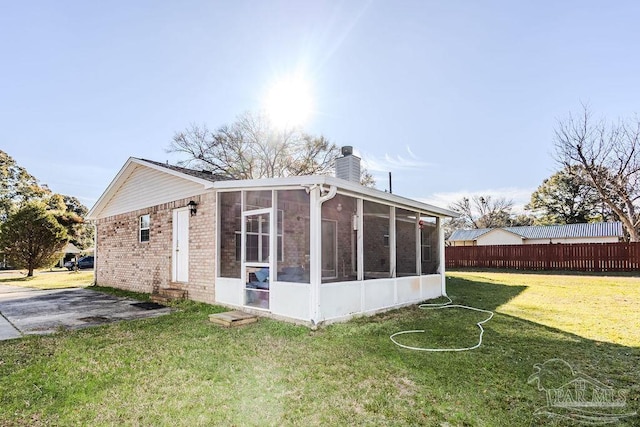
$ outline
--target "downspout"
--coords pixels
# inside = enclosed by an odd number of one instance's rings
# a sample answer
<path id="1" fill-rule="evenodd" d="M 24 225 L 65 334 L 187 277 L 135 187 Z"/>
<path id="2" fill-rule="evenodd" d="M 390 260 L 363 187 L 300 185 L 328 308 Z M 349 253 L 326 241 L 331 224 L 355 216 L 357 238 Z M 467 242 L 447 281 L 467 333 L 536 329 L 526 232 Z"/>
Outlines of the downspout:
<path id="1" fill-rule="evenodd" d="M 441 276 L 441 292 L 442 296 L 447 296 L 446 283 L 445 260 L 444 230 L 442 218 L 438 216 L 437 221 L 438 235 L 439 257 L 439 272 Z"/>
<path id="2" fill-rule="evenodd" d="M 98 248 L 97 241 L 98 236 L 97 229 L 97 224 L 95 220 L 93 220 L 92 223 L 94 231 L 93 245 L 94 249 L 94 255 L 93 272 L 94 276 L 93 281 L 93 286 L 97 286 L 98 285 L 97 280 L 97 271 L 98 253 L 97 246 Z"/>
<path id="3" fill-rule="evenodd" d="M 319 201 L 319 206 L 321 206 L 324 202 L 329 200 L 336 196 L 337 191 L 337 187 L 335 186 L 330 186 L 328 193 L 325 195 L 320 197 Z M 321 194 L 324 189 L 324 188 L 321 187 L 320 186 L 320 190 Z"/>
<path id="4" fill-rule="evenodd" d="M 320 258 L 322 249 L 321 244 L 321 209 L 323 203 L 335 197 L 337 190 L 337 186 L 331 186 L 326 191 L 322 185 L 315 185 L 305 188 L 311 197 L 310 226 L 310 305 L 310 320 L 314 328 L 320 322 L 320 311 L 319 290 L 321 279 L 321 260 Z M 326 192 L 323 196 L 323 191 Z"/>

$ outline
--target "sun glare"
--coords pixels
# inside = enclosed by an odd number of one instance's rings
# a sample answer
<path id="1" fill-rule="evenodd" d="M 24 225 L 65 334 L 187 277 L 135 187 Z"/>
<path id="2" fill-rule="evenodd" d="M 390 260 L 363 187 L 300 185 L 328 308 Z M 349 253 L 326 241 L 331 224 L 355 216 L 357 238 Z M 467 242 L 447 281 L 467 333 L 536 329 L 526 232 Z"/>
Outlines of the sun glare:
<path id="1" fill-rule="evenodd" d="M 286 78 L 281 79 L 271 86 L 267 93 L 265 104 L 266 113 L 274 125 L 279 128 L 288 128 L 302 126 L 310 119 L 313 109 L 313 98 L 309 82 L 301 76 L 291 76 Z"/>

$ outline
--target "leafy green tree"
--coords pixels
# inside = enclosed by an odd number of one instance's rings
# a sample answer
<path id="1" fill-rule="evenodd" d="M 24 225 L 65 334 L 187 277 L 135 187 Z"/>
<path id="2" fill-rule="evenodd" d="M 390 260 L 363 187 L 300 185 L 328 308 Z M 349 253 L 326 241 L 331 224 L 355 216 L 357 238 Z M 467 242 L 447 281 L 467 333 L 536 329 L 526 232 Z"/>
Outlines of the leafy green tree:
<path id="1" fill-rule="evenodd" d="M 175 133 L 167 151 L 185 155 L 187 159 L 178 163 L 182 166 L 207 170 L 230 179 L 252 179 L 307 175 L 320 175 L 333 173 L 335 160 L 340 154 L 339 148 L 322 136 L 314 137 L 297 128 L 280 129 L 272 125 L 265 114 L 248 112 L 239 116 L 233 124 L 221 126 L 217 131 L 211 131 L 205 126 L 192 125 L 184 131 Z M 373 177 L 363 170 L 362 183 L 370 186 L 374 185 Z"/>
<path id="2" fill-rule="evenodd" d="M 34 269 L 51 266 L 59 257 L 67 242 L 67 231 L 55 218 L 51 212 L 47 210 L 45 205 L 40 202 L 26 202 L 16 212 L 12 213 L 0 227 L 0 247 L 5 254 L 9 263 L 19 268 L 27 268 L 29 277 L 33 275 Z"/>
<path id="3" fill-rule="evenodd" d="M 601 202 L 597 191 L 590 183 L 582 168 L 576 166 L 571 168 L 567 167 L 555 173 L 544 181 L 531 196 L 530 202 L 525 208 L 537 214 L 536 224 L 543 225 L 564 224 L 585 223 L 603 220 L 606 210 Z"/>
<path id="4" fill-rule="evenodd" d="M 67 230 L 69 241 L 81 249 L 87 248 L 93 244 L 93 236 L 94 230 L 92 226 L 84 222 L 84 216 L 88 213 L 88 209 L 75 197 L 57 194 L 53 194 L 46 200 L 47 208 L 61 225 Z"/>
<path id="5" fill-rule="evenodd" d="M 69 233 L 70 241 L 80 248 L 85 249 L 91 247 L 94 243 L 94 227 L 90 224 L 84 221 L 84 217 L 88 214 L 89 209 L 75 197 L 71 196 L 63 195 L 64 200 L 66 207 L 66 212 L 70 215 L 74 215 L 75 220 L 74 227 Z"/>
<path id="6" fill-rule="evenodd" d="M 24 202 L 35 201 L 41 201 L 46 205 L 46 209 L 52 213 L 58 222 L 66 228 L 70 241 L 80 248 L 87 248 L 93 244 L 93 227 L 85 223 L 83 217 L 87 214 L 88 210 L 77 198 L 53 193 L 46 185 L 41 185 L 35 177 L 28 173 L 26 169 L 20 166 L 6 153 L 0 150 L 0 224 L 4 222 L 12 212 L 17 211 Z"/>
<path id="7" fill-rule="evenodd" d="M 50 193 L 50 190 L 45 186 L 41 186 L 36 178 L 31 175 L 23 168 L 18 165 L 13 158 L 0 149 L 0 223 L 6 220 L 9 215 L 19 203 L 41 198 Z"/>

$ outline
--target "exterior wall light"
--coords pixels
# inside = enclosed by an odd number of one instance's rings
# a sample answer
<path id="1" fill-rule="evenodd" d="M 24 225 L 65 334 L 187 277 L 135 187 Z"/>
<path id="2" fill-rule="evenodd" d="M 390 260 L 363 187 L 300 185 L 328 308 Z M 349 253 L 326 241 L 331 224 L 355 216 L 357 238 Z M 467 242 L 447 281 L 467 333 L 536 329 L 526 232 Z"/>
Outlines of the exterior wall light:
<path id="1" fill-rule="evenodd" d="M 198 205 L 195 201 L 191 200 L 187 205 L 189 209 L 191 216 L 195 216 L 197 212 L 197 205 Z"/>

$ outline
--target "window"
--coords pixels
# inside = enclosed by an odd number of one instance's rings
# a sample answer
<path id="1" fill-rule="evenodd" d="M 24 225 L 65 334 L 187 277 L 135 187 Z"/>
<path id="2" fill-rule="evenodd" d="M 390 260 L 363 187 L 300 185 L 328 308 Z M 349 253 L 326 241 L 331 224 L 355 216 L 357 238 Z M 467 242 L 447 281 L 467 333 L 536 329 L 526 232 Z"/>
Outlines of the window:
<path id="1" fill-rule="evenodd" d="M 321 261 L 322 259 L 322 278 L 325 279 L 338 278 L 337 265 L 337 221 L 333 220 L 327 220 L 323 219 L 321 224 L 322 254 Z"/>
<path id="2" fill-rule="evenodd" d="M 390 231 L 390 218 L 391 206 L 366 200 L 363 201 L 363 244 L 364 252 L 363 256 L 364 268 L 364 279 L 376 279 L 393 277 L 394 272 L 391 271 L 389 239 Z"/>
<path id="3" fill-rule="evenodd" d="M 431 245 L 429 244 L 422 244 L 422 261 L 425 262 L 430 262 L 432 261 L 431 257 L 432 257 Z"/>
<path id="4" fill-rule="evenodd" d="M 294 189 L 296 190 L 276 190 L 276 200 L 278 212 L 277 229 L 277 238 L 278 256 L 276 274 L 276 281 L 299 283 L 310 283 L 309 267 L 310 239 L 310 195 L 304 190 Z M 283 256 L 283 239 L 286 239 L 286 257 Z"/>
<path id="5" fill-rule="evenodd" d="M 245 262 L 268 262 L 269 258 L 269 235 L 269 220 L 270 214 L 258 214 L 246 216 L 246 241 Z"/>
<path id="6" fill-rule="evenodd" d="M 396 243 L 395 241 L 396 253 L 396 276 L 411 276 L 416 274 L 417 270 L 418 257 L 417 252 L 417 232 L 418 228 L 417 217 L 418 215 L 414 212 L 396 207 L 395 223 Z M 423 257 L 425 253 L 423 250 Z"/>
<path id="7" fill-rule="evenodd" d="M 235 191 L 233 192 L 220 192 L 218 198 L 218 213 L 219 223 L 218 240 L 219 244 L 218 263 L 218 273 L 220 277 L 235 278 L 240 279 L 241 275 L 240 250 L 240 240 L 236 231 L 241 229 L 241 191 Z"/>
<path id="8" fill-rule="evenodd" d="M 430 217 L 422 216 L 421 219 L 423 223 L 421 230 L 421 238 L 420 243 L 422 255 L 421 254 L 422 274 L 437 274 L 439 269 L 439 225 L 435 217 Z"/>
<path id="9" fill-rule="evenodd" d="M 385 247 L 389 247 L 390 237 L 389 227 L 387 224 L 385 227 L 384 225 L 383 236 L 383 246 Z"/>
<path id="10" fill-rule="evenodd" d="M 140 216 L 139 225 L 139 241 L 142 242 L 147 242 L 149 241 L 150 233 L 150 216 L 151 215 L 148 214 Z"/>
<path id="11" fill-rule="evenodd" d="M 357 210 L 357 199 L 338 193 L 335 197 L 323 203 L 321 208 L 322 224 L 322 283 L 353 281 L 357 280 L 357 224 L 356 218 Z"/>
<path id="12" fill-rule="evenodd" d="M 247 256 L 246 261 L 253 262 L 257 261 L 259 257 L 258 254 L 262 254 L 262 259 L 267 259 L 269 255 L 269 224 L 264 224 L 264 219 L 258 220 L 249 219 L 246 225 L 246 234 Z M 284 212 L 278 209 L 277 238 L 278 261 L 283 261 L 283 244 L 282 227 Z M 241 230 L 235 230 L 235 247 L 236 261 L 241 261 Z M 238 217 L 238 222 L 241 220 Z"/>

